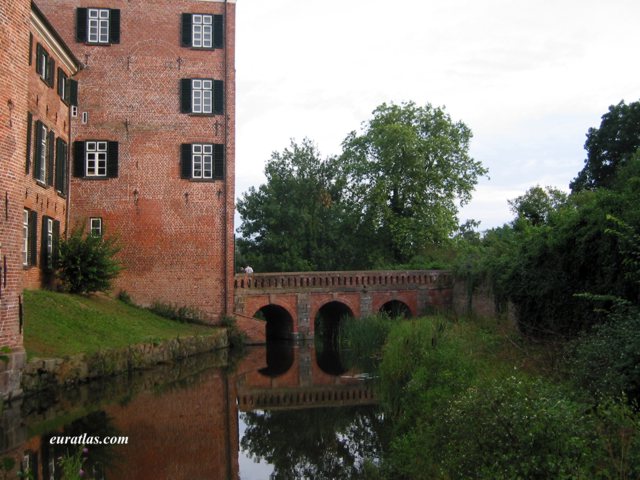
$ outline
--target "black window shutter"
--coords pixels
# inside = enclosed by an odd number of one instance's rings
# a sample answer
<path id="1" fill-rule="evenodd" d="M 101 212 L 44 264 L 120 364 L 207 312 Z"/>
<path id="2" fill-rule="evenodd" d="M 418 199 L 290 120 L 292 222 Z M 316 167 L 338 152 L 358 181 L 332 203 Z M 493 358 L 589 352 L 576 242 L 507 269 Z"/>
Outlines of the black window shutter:
<path id="1" fill-rule="evenodd" d="M 88 13 L 87 8 L 78 8 L 76 12 L 76 41 L 82 43 L 87 42 L 88 34 Z"/>
<path id="2" fill-rule="evenodd" d="M 38 119 L 35 123 L 35 132 L 36 130 L 35 141 L 34 157 L 33 168 L 33 175 L 36 179 L 39 174 L 41 166 L 42 158 L 42 147 L 43 131 L 42 124 Z"/>
<path id="3" fill-rule="evenodd" d="M 40 263 L 42 270 L 49 271 L 47 244 L 48 228 L 48 221 L 50 217 L 46 216 L 42 216 L 41 239 L 40 247 L 41 255 L 41 263 Z"/>
<path id="4" fill-rule="evenodd" d="M 31 159 L 31 150 L 32 128 L 32 114 L 28 111 L 27 118 L 27 126 L 26 149 L 26 160 L 25 173 L 28 174 L 30 169 Z"/>
<path id="5" fill-rule="evenodd" d="M 73 150 L 74 164 L 73 173 L 74 177 L 85 177 L 86 173 L 85 150 L 85 141 L 75 141 L 73 145 Z"/>
<path id="6" fill-rule="evenodd" d="M 66 143 L 59 137 L 56 141 L 56 156 L 55 173 L 56 171 L 55 180 L 55 189 L 64 195 L 66 194 L 66 176 L 67 166 L 66 168 L 67 157 L 66 153 L 67 153 Z"/>
<path id="7" fill-rule="evenodd" d="M 57 92 L 60 98 L 66 101 L 65 96 L 65 85 L 63 81 L 63 75 L 66 76 L 60 67 L 58 68 L 57 83 Z"/>
<path id="8" fill-rule="evenodd" d="M 192 179 L 192 144 L 181 144 L 181 178 L 186 179 Z"/>
<path id="9" fill-rule="evenodd" d="M 76 80 L 70 79 L 68 80 L 69 86 L 69 101 L 70 105 L 75 106 L 79 105 L 78 104 L 78 83 Z"/>
<path id="10" fill-rule="evenodd" d="M 29 210 L 29 222 L 28 230 L 29 228 L 28 249 L 28 265 L 37 265 L 37 212 Z"/>
<path id="11" fill-rule="evenodd" d="M 28 64 L 31 65 L 32 63 L 33 45 L 33 35 L 34 34 L 30 33 L 29 38 L 29 51 Z"/>
<path id="12" fill-rule="evenodd" d="M 114 178 L 118 177 L 118 142 L 113 142 L 109 141 L 107 149 L 107 178 Z"/>
<path id="13" fill-rule="evenodd" d="M 109 39 L 110 43 L 115 44 L 120 44 L 120 9 L 110 9 L 109 30 Z"/>
<path id="14" fill-rule="evenodd" d="M 47 66 L 47 71 L 46 76 L 47 84 L 51 87 L 53 88 L 54 84 L 55 72 L 55 60 L 50 56 L 48 57 Z"/>
<path id="15" fill-rule="evenodd" d="M 224 82 L 221 80 L 214 80 L 214 84 L 213 101 L 214 102 L 213 111 L 214 114 L 224 114 Z"/>
<path id="16" fill-rule="evenodd" d="M 192 14 L 188 14 L 184 13 L 182 16 L 182 21 L 181 42 L 181 46 L 186 47 L 192 47 Z"/>
<path id="17" fill-rule="evenodd" d="M 213 48 L 223 48 L 224 44 L 224 30 L 223 15 L 213 15 Z"/>
<path id="18" fill-rule="evenodd" d="M 50 130 L 48 135 L 47 144 L 47 152 L 46 183 L 48 186 L 52 186 L 54 182 L 54 171 L 55 137 L 54 130 Z"/>
<path id="19" fill-rule="evenodd" d="M 35 64 L 36 72 L 40 75 L 42 75 L 42 64 L 41 59 L 44 53 L 44 51 L 40 43 L 38 43 L 36 47 L 36 66 Z"/>
<path id="20" fill-rule="evenodd" d="M 191 113 L 192 109 L 192 83 L 191 79 L 181 79 L 181 113 Z"/>
<path id="21" fill-rule="evenodd" d="M 59 251 L 60 227 L 60 221 L 54 219 L 53 224 L 53 237 L 52 260 L 52 265 L 54 269 L 58 267 Z"/>
<path id="22" fill-rule="evenodd" d="M 224 145 L 220 144 L 213 144 L 213 158 L 214 162 L 213 169 L 213 179 L 224 179 Z"/>

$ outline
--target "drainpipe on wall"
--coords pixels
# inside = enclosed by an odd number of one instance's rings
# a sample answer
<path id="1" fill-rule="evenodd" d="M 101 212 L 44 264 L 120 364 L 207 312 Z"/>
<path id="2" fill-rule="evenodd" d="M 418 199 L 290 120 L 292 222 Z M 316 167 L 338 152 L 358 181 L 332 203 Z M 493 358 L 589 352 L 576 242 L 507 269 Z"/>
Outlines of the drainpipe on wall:
<path id="1" fill-rule="evenodd" d="M 225 43 L 224 62 L 225 93 L 224 124 L 224 132 L 225 158 L 227 167 L 225 172 L 226 182 L 225 180 L 224 219 L 226 228 L 224 230 L 224 314 L 228 315 L 233 312 L 229 312 L 229 302 L 228 298 L 229 290 L 228 267 L 228 227 L 226 224 L 228 220 L 228 193 L 229 189 L 228 166 L 228 114 L 229 116 L 228 107 L 229 86 L 228 69 L 228 47 L 229 43 L 228 30 L 228 2 L 225 0 L 224 13 L 224 39 Z"/>

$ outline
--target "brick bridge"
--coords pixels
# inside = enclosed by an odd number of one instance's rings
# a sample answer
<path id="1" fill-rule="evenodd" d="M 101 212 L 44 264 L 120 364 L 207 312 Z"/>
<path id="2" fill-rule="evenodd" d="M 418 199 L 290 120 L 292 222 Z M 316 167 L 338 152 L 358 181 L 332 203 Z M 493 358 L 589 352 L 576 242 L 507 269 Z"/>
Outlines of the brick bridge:
<path id="1" fill-rule="evenodd" d="M 249 320 L 256 317 L 266 320 L 266 332 L 262 334 L 268 338 L 310 339 L 314 337 L 317 318 L 339 318 L 346 315 L 356 318 L 381 311 L 404 313 L 408 316 L 417 316 L 436 310 L 451 308 L 452 303 L 453 279 L 451 272 L 435 270 L 384 271 L 353 271 L 286 273 L 258 273 L 248 277 L 242 274 L 235 276 L 235 314 L 241 328 L 256 337 L 260 337 L 259 328 L 265 329 L 265 323 L 257 324 Z"/>

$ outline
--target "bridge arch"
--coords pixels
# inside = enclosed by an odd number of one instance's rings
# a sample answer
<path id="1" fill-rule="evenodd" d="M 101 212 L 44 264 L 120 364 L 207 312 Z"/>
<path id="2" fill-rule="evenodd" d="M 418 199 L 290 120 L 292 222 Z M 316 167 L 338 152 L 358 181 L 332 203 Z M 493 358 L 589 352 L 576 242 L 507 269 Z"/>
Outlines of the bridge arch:
<path id="1" fill-rule="evenodd" d="M 284 306 L 274 303 L 270 303 L 259 308 L 252 316 L 266 321 L 266 338 L 268 341 L 273 340 L 288 340 L 293 338 L 294 326 L 294 317 L 290 311 Z"/>
<path id="2" fill-rule="evenodd" d="M 391 317 L 397 317 L 408 318 L 414 316 L 410 308 L 407 304 L 400 300 L 394 300 L 396 299 L 385 302 L 379 309 L 379 312 L 388 314 Z"/>
<path id="3" fill-rule="evenodd" d="M 343 301 L 333 300 L 325 303 L 317 309 L 314 318 L 314 329 L 316 341 L 316 362 L 320 370 L 325 373 L 331 375 L 341 375 L 347 370 L 342 361 L 339 354 L 338 347 L 339 324 L 343 317 L 347 317 L 354 318 L 354 313 L 352 308 Z"/>

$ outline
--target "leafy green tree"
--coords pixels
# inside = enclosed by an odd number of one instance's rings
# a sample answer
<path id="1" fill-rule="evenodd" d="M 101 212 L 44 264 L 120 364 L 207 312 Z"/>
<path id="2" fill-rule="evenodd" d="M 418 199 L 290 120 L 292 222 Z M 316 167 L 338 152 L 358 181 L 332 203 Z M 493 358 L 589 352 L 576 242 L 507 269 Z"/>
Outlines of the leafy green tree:
<path id="1" fill-rule="evenodd" d="M 338 269 L 350 266 L 353 246 L 345 238 L 346 230 L 351 227 L 344 220 L 344 212 L 341 200 L 345 187 L 344 179 L 340 174 L 335 158 L 322 159 L 315 145 L 307 138 L 299 144 L 294 142 L 282 152 L 274 152 L 265 167 L 266 183 L 257 188 L 251 187 L 238 202 L 237 207 L 243 222 L 238 230 L 242 237 L 238 241 L 238 247 L 244 259 L 258 271 L 301 271 Z"/>
<path id="2" fill-rule="evenodd" d="M 112 282 L 123 268 L 115 257 L 120 249 L 117 239 L 113 237 L 107 238 L 101 236 L 86 234 L 83 227 L 76 227 L 68 237 L 60 242 L 60 253 L 58 265 L 58 274 L 63 283 L 71 293 L 89 293 L 101 291 L 105 292 L 110 290 Z"/>
<path id="3" fill-rule="evenodd" d="M 543 189 L 540 185 L 531 188 L 524 194 L 508 202 L 513 212 L 520 218 L 528 221 L 533 225 L 539 225 L 547 223 L 551 214 L 561 206 L 567 202 L 567 194 L 558 189 L 548 186 Z"/>
<path id="4" fill-rule="evenodd" d="M 587 151 L 587 158 L 583 169 L 570 185 L 572 192 L 601 187 L 609 187 L 614 179 L 616 170 L 630 159 L 640 147 L 640 102 L 634 102 L 627 105 L 622 100 L 619 104 L 610 106 L 608 112 L 602 116 L 602 121 L 599 128 L 590 128 L 588 132 L 585 147 Z"/>
<path id="5" fill-rule="evenodd" d="M 342 166 L 346 173 L 349 189 L 346 199 L 353 218 L 356 238 L 366 242 L 369 253 L 368 263 L 404 263 L 420 253 L 425 246 L 445 242 L 457 228 L 458 205 L 462 205 L 469 201 L 479 176 L 486 174 L 487 170 L 469 156 L 468 151 L 472 133 L 463 122 L 454 122 L 443 109 L 429 105 L 421 107 L 412 102 L 400 104 L 382 104 L 374 110 L 372 118 L 364 124 L 362 133 L 351 132 L 343 142 Z"/>

